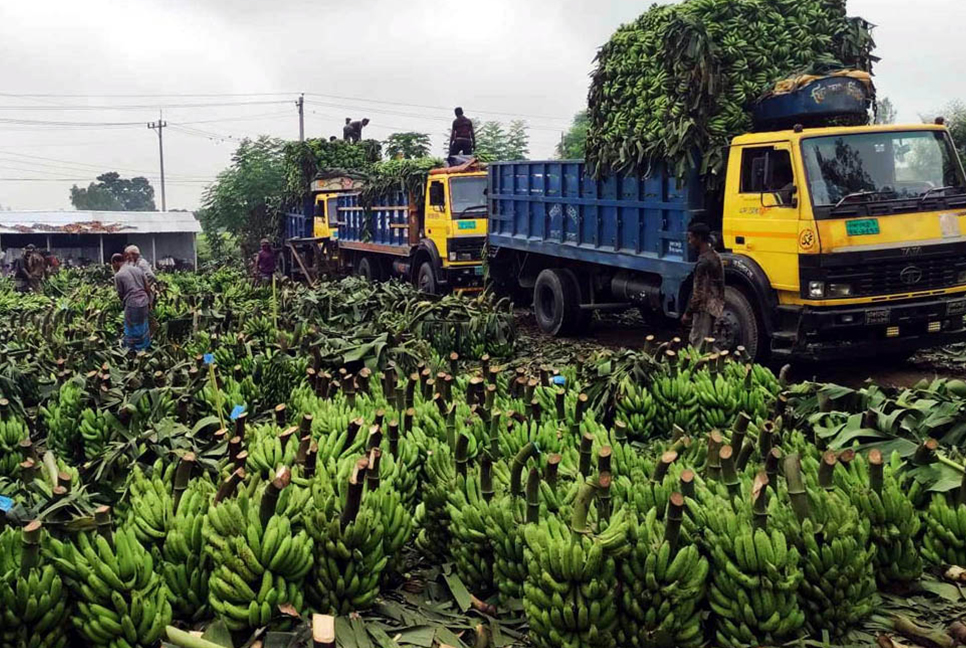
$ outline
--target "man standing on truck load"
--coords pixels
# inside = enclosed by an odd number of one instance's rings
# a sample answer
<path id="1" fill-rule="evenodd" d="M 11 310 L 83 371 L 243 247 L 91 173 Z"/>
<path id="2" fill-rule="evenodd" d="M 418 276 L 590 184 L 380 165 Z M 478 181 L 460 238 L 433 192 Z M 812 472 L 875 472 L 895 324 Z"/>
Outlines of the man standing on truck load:
<path id="1" fill-rule="evenodd" d="M 367 126 L 370 120 L 365 118 L 360 121 L 354 121 L 348 122 L 344 129 L 344 138 L 351 142 L 358 143 L 362 138 L 362 131 L 365 126 Z"/>
<path id="2" fill-rule="evenodd" d="M 475 133 L 472 121 L 464 115 L 462 107 L 458 107 L 454 110 L 456 117 L 452 124 L 449 151 L 449 156 L 462 155 L 472 155 L 475 149 Z"/>
<path id="3" fill-rule="evenodd" d="M 351 118 L 346 116 L 345 123 L 343 129 L 343 141 L 351 141 L 353 133 L 353 130 L 351 124 Z"/>
<path id="4" fill-rule="evenodd" d="M 691 298 L 682 318 L 683 325 L 691 325 L 689 340 L 692 347 L 698 348 L 704 338 L 712 336 L 716 322 L 722 315 L 724 307 L 724 276 L 723 265 L 719 256 L 712 247 L 710 229 L 707 224 L 698 222 L 690 225 L 688 229 L 688 243 L 699 255 L 693 271 L 693 286 Z"/>

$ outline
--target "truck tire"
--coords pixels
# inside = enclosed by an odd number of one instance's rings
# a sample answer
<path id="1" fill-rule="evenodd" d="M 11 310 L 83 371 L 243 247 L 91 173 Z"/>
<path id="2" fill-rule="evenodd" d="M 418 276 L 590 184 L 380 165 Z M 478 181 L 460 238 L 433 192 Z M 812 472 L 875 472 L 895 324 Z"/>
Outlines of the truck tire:
<path id="1" fill-rule="evenodd" d="M 533 296 L 533 307 L 538 326 L 545 333 L 555 336 L 564 336 L 573 333 L 579 325 L 580 320 L 579 297 L 579 287 L 572 273 L 558 268 L 549 268 L 541 271 L 535 282 Z"/>
<path id="2" fill-rule="evenodd" d="M 428 260 L 422 263 L 417 270 L 416 279 L 416 287 L 421 291 L 433 295 L 438 294 L 435 272 L 432 262 Z"/>
<path id="3" fill-rule="evenodd" d="M 370 259 L 367 255 L 358 260 L 360 261 L 356 268 L 356 275 L 363 277 L 368 281 L 380 281 L 382 278 L 382 274 L 380 271 L 379 262 L 374 259 Z"/>
<path id="4" fill-rule="evenodd" d="M 758 360 L 762 359 L 766 351 L 764 347 L 759 325 L 754 309 L 745 295 L 739 289 L 726 285 L 724 297 L 725 304 L 722 316 L 716 323 L 714 334 L 718 348 L 732 351 L 738 346 L 744 346 L 748 355 L 753 359 Z"/>
<path id="5" fill-rule="evenodd" d="M 561 270 L 568 278 L 573 285 L 577 287 L 576 295 L 578 296 L 576 308 L 577 308 L 577 314 L 574 326 L 571 332 L 575 334 L 582 334 L 588 331 L 591 327 L 594 313 L 592 310 L 579 308 L 584 301 L 583 293 L 580 288 L 580 284 L 575 273 L 572 269 L 566 268 Z"/>

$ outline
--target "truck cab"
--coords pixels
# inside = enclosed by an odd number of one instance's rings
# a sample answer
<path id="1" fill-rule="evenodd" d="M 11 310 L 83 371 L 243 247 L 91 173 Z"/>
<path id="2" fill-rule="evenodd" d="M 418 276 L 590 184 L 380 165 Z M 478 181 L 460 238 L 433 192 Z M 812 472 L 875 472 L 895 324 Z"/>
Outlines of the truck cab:
<path id="1" fill-rule="evenodd" d="M 314 237 L 327 244 L 338 240 L 338 193 L 328 192 L 321 192 L 314 195 L 314 212 L 313 233 Z"/>
<path id="2" fill-rule="evenodd" d="M 394 276 L 408 279 L 425 292 L 435 294 L 451 291 L 480 290 L 483 282 L 483 254 L 487 228 L 487 174 L 474 159 L 461 165 L 430 170 L 421 193 L 400 189 L 375 197 L 371 205 L 362 205 L 359 192 L 340 195 L 338 202 L 339 250 L 341 262 L 355 273 L 373 280 Z"/>
<path id="3" fill-rule="evenodd" d="M 966 339 L 966 180 L 950 135 L 943 125 L 804 128 L 749 134 L 734 138 L 729 155 L 721 224 L 727 285 L 738 289 L 747 303 L 727 311 L 721 324 L 731 342 L 758 345 L 775 355 L 826 359 L 843 355 L 908 354 L 916 349 Z M 740 311 L 743 307 L 754 314 L 754 321 Z"/>

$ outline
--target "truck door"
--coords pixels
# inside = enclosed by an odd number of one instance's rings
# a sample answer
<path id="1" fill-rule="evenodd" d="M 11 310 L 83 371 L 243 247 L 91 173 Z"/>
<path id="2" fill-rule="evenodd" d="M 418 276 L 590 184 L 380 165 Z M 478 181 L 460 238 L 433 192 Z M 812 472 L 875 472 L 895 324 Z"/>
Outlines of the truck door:
<path id="1" fill-rule="evenodd" d="M 766 273 L 775 290 L 798 291 L 799 211 L 797 189 L 800 185 L 795 168 L 790 143 L 782 143 L 745 146 L 732 150 L 729 163 L 723 229 L 725 243 L 733 252 L 744 255 L 756 261 Z"/>

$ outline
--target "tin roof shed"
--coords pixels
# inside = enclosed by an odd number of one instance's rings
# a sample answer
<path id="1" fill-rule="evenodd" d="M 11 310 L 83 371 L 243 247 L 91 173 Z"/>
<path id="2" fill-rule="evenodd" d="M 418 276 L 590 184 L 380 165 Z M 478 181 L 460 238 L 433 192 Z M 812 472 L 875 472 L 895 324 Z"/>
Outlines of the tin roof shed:
<path id="1" fill-rule="evenodd" d="M 95 211 L 0 211 L 0 234 L 122 234 L 201 233 L 201 226 L 193 212 Z"/>

